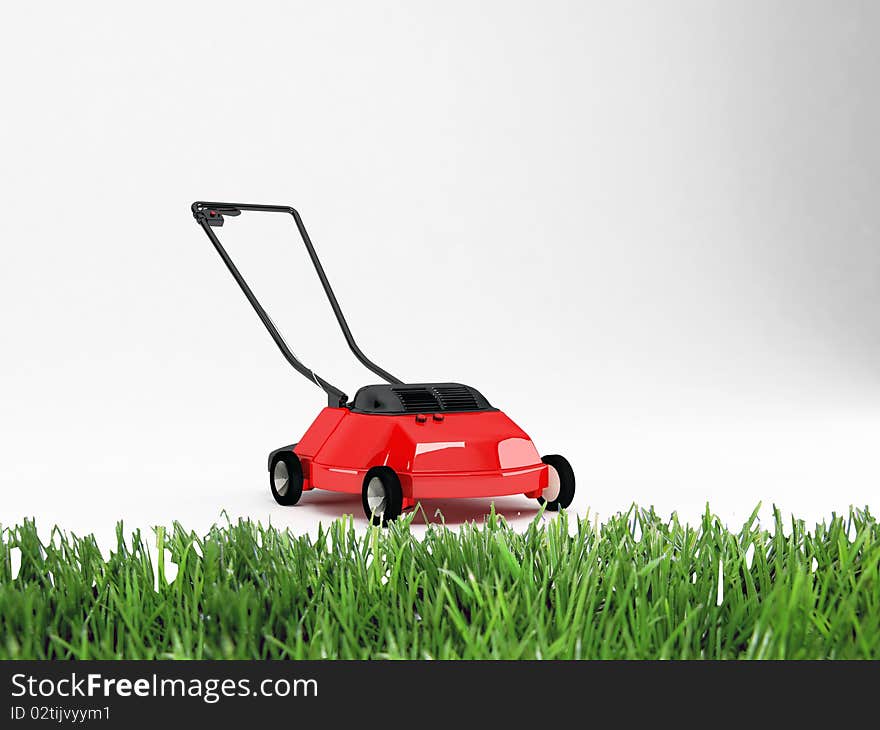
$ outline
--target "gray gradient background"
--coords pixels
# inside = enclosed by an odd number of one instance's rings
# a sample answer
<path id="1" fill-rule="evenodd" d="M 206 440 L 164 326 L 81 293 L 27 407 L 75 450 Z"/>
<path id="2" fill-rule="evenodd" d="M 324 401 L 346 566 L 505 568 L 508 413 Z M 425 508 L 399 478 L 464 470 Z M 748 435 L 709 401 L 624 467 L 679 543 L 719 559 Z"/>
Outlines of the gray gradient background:
<path id="1" fill-rule="evenodd" d="M 565 452 L 578 473 L 577 512 L 604 515 L 635 502 L 694 517 L 708 500 L 726 521 L 737 522 L 760 500 L 813 519 L 852 503 L 877 507 L 880 421 L 880 146 L 880 5 L 868 2 L 709 2 L 623 3 L 154 3 L 140 13 L 120 4 L 10 6 L 0 27 L 2 130 L 0 138 L 0 322 L 0 523 L 34 514 L 41 523 L 109 534 L 117 517 L 134 526 L 179 519 L 200 530 L 226 511 L 304 530 L 345 511 L 361 515 L 358 499 L 312 493 L 296 508 L 279 508 L 269 498 L 264 467 L 267 450 L 298 439 L 324 400 L 320 392 L 288 368 L 191 217 L 187 206 L 198 198 L 295 204 L 302 213 L 358 340 L 367 353 L 404 380 L 452 379 L 472 383 L 525 428 L 543 452 Z M 349 392 L 374 379 L 352 361 L 288 220 L 250 218 L 225 226 L 223 239 L 304 361 Z M 431 503 L 454 522 L 484 515 L 486 502 Z M 518 526 L 534 515 L 534 502 L 514 497 L 497 504 Z"/>

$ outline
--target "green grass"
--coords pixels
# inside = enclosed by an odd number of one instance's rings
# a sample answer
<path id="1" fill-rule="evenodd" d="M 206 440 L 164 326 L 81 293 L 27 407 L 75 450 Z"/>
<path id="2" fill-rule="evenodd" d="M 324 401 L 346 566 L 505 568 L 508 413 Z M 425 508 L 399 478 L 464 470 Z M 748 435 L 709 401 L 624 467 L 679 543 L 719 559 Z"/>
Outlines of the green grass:
<path id="1" fill-rule="evenodd" d="M 136 532 L 127 539 L 120 524 L 116 549 L 104 557 L 92 537 L 68 536 L 55 529 L 48 544 L 42 544 L 32 521 L 4 531 L 0 543 L 0 658 L 671 658 L 880 658 L 880 526 L 867 510 L 853 510 L 808 530 L 802 521 L 783 522 L 778 512 L 770 530 L 761 528 L 755 515 L 736 533 L 708 513 L 693 527 L 635 508 L 599 526 L 571 518 L 536 519 L 523 534 L 512 530 L 499 516 L 455 530 L 433 525 L 421 541 L 409 532 L 409 518 L 384 531 L 373 529 L 359 537 L 350 520 L 337 521 L 313 539 L 245 521 L 214 528 L 201 537 L 177 525 L 148 536 Z M 21 550 L 18 577 L 12 578 L 11 549 Z M 166 549 L 179 571 L 170 583 Z M 157 566 L 150 558 L 158 543 Z"/>

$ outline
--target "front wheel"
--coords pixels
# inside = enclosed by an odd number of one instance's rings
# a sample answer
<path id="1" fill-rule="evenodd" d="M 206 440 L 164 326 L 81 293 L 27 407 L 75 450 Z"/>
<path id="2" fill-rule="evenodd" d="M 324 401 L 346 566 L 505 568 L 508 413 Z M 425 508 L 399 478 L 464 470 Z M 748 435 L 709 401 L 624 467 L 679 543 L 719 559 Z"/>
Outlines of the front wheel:
<path id="1" fill-rule="evenodd" d="M 403 496 L 399 478 L 395 472 L 388 467 L 383 466 L 370 469 L 365 476 L 362 489 L 362 502 L 367 519 L 375 526 L 386 526 L 388 522 L 395 520 L 402 513 Z"/>
<path id="2" fill-rule="evenodd" d="M 273 457 L 270 470 L 270 488 L 273 496 L 277 503 L 287 506 L 296 504 L 302 495 L 303 487 L 303 475 L 301 462 L 294 452 L 280 452 Z"/>
<path id="3" fill-rule="evenodd" d="M 566 458 L 560 455 L 547 455 L 542 457 L 542 462 L 548 466 L 548 485 L 543 491 L 542 495 L 537 498 L 538 503 L 546 506 L 546 510 L 557 511 L 568 507 L 573 500 L 575 492 L 575 478 L 573 470 Z"/>

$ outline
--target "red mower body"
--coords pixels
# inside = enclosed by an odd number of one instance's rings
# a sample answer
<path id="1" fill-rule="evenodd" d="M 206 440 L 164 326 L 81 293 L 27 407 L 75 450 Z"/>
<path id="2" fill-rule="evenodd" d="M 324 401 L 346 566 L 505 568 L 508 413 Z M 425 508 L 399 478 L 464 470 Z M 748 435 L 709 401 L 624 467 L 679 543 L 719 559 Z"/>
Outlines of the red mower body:
<path id="1" fill-rule="evenodd" d="M 315 488 L 357 494 L 361 493 L 366 474 L 372 467 L 389 466 L 399 476 L 405 508 L 424 498 L 485 497 L 522 494 L 536 498 L 547 486 L 547 468 L 527 434 L 501 411 L 384 415 L 353 412 L 350 408 L 328 408 L 323 409 L 299 442 L 291 448 L 303 464 L 303 490 Z"/>

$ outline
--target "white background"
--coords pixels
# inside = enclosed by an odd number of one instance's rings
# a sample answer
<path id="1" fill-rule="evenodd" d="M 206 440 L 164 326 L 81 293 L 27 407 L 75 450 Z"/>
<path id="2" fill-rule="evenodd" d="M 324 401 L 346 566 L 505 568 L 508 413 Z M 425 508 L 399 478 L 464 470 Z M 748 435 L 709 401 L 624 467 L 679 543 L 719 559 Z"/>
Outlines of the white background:
<path id="1" fill-rule="evenodd" d="M 878 506 L 880 416 L 880 233 L 877 71 L 880 10 L 871 2 L 675 3 L 163 3 L 13 4 L 0 25 L 0 256 L 0 523 L 36 516 L 39 524 L 110 535 L 118 518 L 131 528 L 178 520 L 201 531 L 227 511 L 303 531 L 348 511 L 364 526 L 358 497 L 310 493 L 293 509 L 274 505 L 267 488 L 266 453 L 300 438 L 325 396 L 287 366 L 189 213 L 195 198 L 290 204 L 300 209 L 360 346 L 388 370 L 408 381 L 457 380 L 475 385 L 530 433 L 542 453 L 566 453 L 578 474 L 577 512 L 606 516 L 635 502 L 694 518 L 707 504 L 734 525 L 760 501 L 814 521 L 851 504 Z M 220 234 L 301 359 L 350 393 L 376 378 L 358 366 L 347 350 L 288 217 L 233 219 Z M 430 502 L 453 523 L 485 515 L 486 501 Z M 533 517 L 537 503 L 513 497 L 496 503 L 519 526 Z"/>

